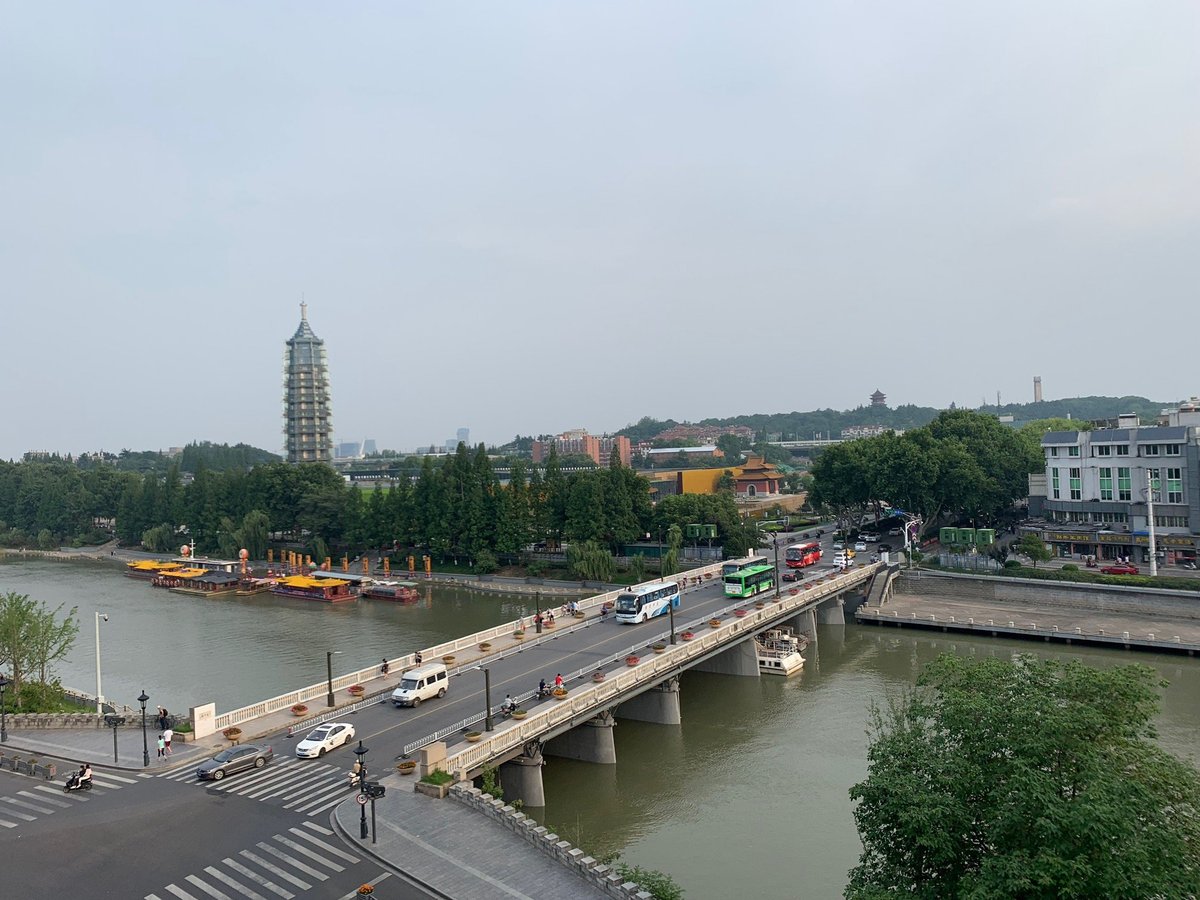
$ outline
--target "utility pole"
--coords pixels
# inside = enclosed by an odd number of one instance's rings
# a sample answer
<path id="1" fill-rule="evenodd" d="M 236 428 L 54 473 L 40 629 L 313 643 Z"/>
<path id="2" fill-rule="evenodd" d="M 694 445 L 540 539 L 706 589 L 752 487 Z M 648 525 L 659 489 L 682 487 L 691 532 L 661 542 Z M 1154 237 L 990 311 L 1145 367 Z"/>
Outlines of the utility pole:
<path id="1" fill-rule="evenodd" d="M 1157 576 L 1156 539 L 1152 470 L 1146 469 L 1147 516 L 1148 520 L 1150 568 L 1150 575 L 1153 577 Z"/>

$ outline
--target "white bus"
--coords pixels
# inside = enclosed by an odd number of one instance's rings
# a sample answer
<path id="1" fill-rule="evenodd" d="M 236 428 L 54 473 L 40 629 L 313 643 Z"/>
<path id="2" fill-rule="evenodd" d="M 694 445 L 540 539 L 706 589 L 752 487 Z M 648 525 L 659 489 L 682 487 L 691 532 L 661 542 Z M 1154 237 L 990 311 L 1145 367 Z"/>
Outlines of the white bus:
<path id="1" fill-rule="evenodd" d="M 722 567 L 722 578 L 735 573 L 742 569 L 750 566 L 765 565 L 769 564 L 767 557 L 762 555 L 752 555 L 744 558 L 725 561 Z"/>
<path id="2" fill-rule="evenodd" d="M 636 587 L 618 595 L 615 602 L 615 616 L 618 622 L 629 624 L 636 624 L 667 613 L 669 607 L 678 608 L 680 603 L 679 586 L 673 582 L 653 583 Z"/>

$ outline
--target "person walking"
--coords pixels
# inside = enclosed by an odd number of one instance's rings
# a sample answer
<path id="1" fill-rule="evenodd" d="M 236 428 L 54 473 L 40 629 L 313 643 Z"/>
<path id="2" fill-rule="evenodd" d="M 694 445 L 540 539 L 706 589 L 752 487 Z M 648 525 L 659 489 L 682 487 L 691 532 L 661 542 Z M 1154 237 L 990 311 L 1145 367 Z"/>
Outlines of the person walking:
<path id="1" fill-rule="evenodd" d="M 160 733 L 157 738 L 157 757 L 161 759 L 165 757 L 165 741 L 162 734 Z"/>
<path id="2" fill-rule="evenodd" d="M 416 651 L 414 654 L 414 661 L 417 666 L 422 665 L 422 655 L 420 651 Z"/>
<path id="3" fill-rule="evenodd" d="M 163 730 L 162 736 L 165 746 L 166 755 L 169 756 L 173 753 L 171 747 L 173 735 L 173 731 L 169 726 Z"/>
<path id="4" fill-rule="evenodd" d="M 385 657 L 382 661 L 380 670 L 382 676 L 386 677 L 389 674 L 390 666 L 388 661 Z"/>
<path id="5" fill-rule="evenodd" d="M 170 725 L 169 713 L 165 707 L 160 706 L 158 709 L 159 726 L 161 730 L 167 730 Z"/>

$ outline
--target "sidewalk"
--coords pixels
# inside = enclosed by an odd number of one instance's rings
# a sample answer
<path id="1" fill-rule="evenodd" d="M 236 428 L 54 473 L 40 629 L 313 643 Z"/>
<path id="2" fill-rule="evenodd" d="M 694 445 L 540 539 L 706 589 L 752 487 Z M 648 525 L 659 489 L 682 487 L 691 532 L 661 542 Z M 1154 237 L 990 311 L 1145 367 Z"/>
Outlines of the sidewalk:
<path id="1" fill-rule="evenodd" d="M 143 768 L 142 732 L 140 728 L 120 727 L 117 732 L 117 763 L 113 763 L 113 733 L 111 728 L 77 729 L 8 729 L 8 742 L 0 746 L 6 751 L 18 751 L 75 764 L 87 761 L 98 766 L 135 771 L 161 771 L 208 758 L 230 743 L 218 734 L 197 742 L 182 743 L 177 739 L 172 742 L 172 754 L 163 760 L 157 758 L 156 740 L 158 732 L 152 728 L 147 729 L 147 743 L 150 761 L 150 767 Z"/>
<path id="2" fill-rule="evenodd" d="M 360 808 L 353 798 L 335 807 L 333 820 L 350 844 L 456 900 L 493 900 L 500 896 L 522 900 L 586 900 L 610 896 L 504 827 L 453 799 L 436 800 L 413 792 L 413 778 L 393 775 L 382 780 L 388 794 L 376 801 L 377 844 L 360 839 Z M 372 814 L 367 806 L 368 826 Z"/>

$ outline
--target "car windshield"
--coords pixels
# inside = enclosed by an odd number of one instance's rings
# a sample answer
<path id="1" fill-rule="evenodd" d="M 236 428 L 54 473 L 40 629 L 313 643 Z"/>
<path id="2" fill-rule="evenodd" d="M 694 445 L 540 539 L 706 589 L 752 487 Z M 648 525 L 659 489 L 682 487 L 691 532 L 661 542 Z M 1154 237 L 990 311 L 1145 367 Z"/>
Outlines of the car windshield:
<path id="1" fill-rule="evenodd" d="M 228 761 L 234 757 L 234 751 L 230 749 L 231 750 L 225 750 L 217 754 L 213 759 L 214 761 L 223 763 Z"/>
<path id="2" fill-rule="evenodd" d="M 327 726 L 322 726 L 309 734 L 305 740 L 312 741 L 320 741 L 327 737 L 331 729 Z"/>
<path id="3" fill-rule="evenodd" d="M 401 680 L 400 687 L 403 690 L 414 690 L 417 686 L 417 681 L 410 678 L 406 678 Z"/>
<path id="4" fill-rule="evenodd" d="M 631 612 L 637 610 L 638 598 L 632 594 L 622 594 L 617 597 L 616 602 L 616 610 L 621 611 Z"/>

